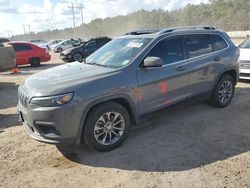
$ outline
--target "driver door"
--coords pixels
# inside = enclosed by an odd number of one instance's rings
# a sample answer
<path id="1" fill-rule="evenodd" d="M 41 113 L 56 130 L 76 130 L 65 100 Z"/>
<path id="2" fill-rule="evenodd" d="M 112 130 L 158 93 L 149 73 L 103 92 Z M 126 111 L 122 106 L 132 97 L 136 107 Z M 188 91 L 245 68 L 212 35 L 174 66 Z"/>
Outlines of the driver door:
<path id="1" fill-rule="evenodd" d="M 184 46 L 182 37 L 178 36 L 169 37 L 158 42 L 149 52 L 146 57 L 158 57 L 162 59 L 164 64 L 160 67 L 145 67 L 139 68 L 138 73 L 138 85 L 140 104 L 140 109 L 142 113 L 145 113 L 159 109 L 163 107 L 184 99 L 189 95 L 188 90 L 189 68 L 187 60 L 185 60 Z"/>

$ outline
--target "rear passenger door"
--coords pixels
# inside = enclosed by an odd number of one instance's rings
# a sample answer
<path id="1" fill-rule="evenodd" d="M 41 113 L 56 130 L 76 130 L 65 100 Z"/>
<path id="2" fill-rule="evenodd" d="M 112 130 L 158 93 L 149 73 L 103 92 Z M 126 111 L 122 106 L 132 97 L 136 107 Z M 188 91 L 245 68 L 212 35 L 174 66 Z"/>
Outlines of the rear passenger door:
<path id="1" fill-rule="evenodd" d="M 187 51 L 187 55 L 190 68 L 189 80 L 190 90 L 191 95 L 195 95 L 207 92 L 212 90 L 213 86 L 213 82 L 216 76 L 217 62 L 221 60 L 222 59 L 217 58 L 213 53 L 213 48 L 212 41 L 209 34 L 191 34 L 189 35 L 185 35 L 184 38 L 185 43 Z"/>
<path id="2" fill-rule="evenodd" d="M 163 67 L 145 68 L 139 68 L 138 73 L 138 92 L 140 103 L 140 109 L 142 113 L 146 113 L 169 105 L 185 98 L 189 95 L 188 90 L 188 66 L 187 61 L 185 58 L 183 43 L 182 37 L 178 36 L 169 37 L 158 42 L 148 53 L 145 58 L 148 57 L 158 57 L 162 59 L 164 63 Z"/>
<path id="3" fill-rule="evenodd" d="M 19 65 L 28 64 L 29 62 L 29 58 L 31 57 L 32 47 L 27 44 L 17 43 L 13 43 L 15 44 L 12 44 L 14 49 L 16 53 L 16 64 Z"/>

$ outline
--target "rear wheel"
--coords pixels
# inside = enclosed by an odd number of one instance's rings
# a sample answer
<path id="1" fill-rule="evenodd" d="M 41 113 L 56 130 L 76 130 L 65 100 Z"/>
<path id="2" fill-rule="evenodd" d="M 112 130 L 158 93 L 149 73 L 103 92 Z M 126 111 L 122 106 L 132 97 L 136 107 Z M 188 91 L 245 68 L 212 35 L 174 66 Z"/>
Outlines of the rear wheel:
<path id="1" fill-rule="evenodd" d="M 222 77 L 217 84 L 217 85 L 211 97 L 210 101 L 213 106 L 221 108 L 225 107 L 229 105 L 234 95 L 235 87 L 235 83 L 233 79 L 230 75 L 223 75 Z"/>
<path id="2" fill-rule="evenodd" d="M 129 114 L 125 108 L 119 104 L 114 102 L 109 102 L 97 106 L 93 108 L 87 118 L 86 123 L 84 129 L 84 140 L 87 145 L 94 149 L 98 151 L 108 151 L 116 148 L 121 145 L 128 135 L 130 124 L 130 118 Z"/>
<path id="3" fill-rule="evenodd" d="M 33 67 L 39 67 L 41 62 L 39 58 L 31 58 L 29 61 L 30 65 Z"/>

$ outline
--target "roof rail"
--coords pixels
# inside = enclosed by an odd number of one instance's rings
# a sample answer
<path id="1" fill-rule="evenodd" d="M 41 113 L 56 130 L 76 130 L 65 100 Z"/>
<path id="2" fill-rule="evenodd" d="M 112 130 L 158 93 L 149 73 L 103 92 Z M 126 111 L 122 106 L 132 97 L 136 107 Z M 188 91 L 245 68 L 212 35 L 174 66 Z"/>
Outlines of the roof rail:
<path id="1" fill-rule="evenodd" d="M 165 28 L 159 31 L 158 34 L 162 34 L 171 32 L 181 30 L 214 30 L 217 28 L 210 26 L 186 26 L 182 27 L 177 27 L 169 28 Z"/>
<path id="2" fill-rule="evenodd" d="M 125 33 L 124 35 L 135 35 L 150 34 L 159 32 L 162 30 L 156 29 L 146 29 L 148 30 L 144 29 L 146 30 L 137 30 Z"/>

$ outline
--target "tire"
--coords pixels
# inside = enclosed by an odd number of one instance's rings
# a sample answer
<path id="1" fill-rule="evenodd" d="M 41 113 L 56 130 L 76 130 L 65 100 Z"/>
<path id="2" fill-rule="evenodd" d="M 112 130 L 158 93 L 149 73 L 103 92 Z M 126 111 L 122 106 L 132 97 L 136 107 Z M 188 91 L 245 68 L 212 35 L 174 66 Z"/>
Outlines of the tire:
<path id="1" fill-rule="evenodd" d="M 98 105 L 91 110 L 87 118 L 83 132 L 83 139 L 88 146 L 93 149 L 102 152 L 108 151 L 116 148 L 120 146 L 128 136 L 130 125 L 130 118 L 129 114 L 125 108 L 119 104 L 114 102 L 109 102 L 102 104 Z"/>
<path id="2" fill-rule="evenodd" d="M 231 102 L 234 95 L 235 87 L 235 82 L 233 78 L 229 75 L 223 75 L 219 81 L 218 82 L 214 90 L 210 99 L 210 104 L 211 104 L 216 107 L 221 108 L 223 108 L 229 105 Z"/>
<path id="3" fill-rule="evenodd" d="M 57 50 L 58 53 L 61 53 L 63 50 L 60 46 Z"/>
<path id="4" fill-rule="evenodd" d="M 73 60 L 76 61 L 80 61 L 84 58 L 83 57 L 81 53 L 75 53 L 73 56 Z"/>
<path id="5" fill-rule="evenodd" d="M 31 58 L 29 61 L 29 62 L 32 68 L 33 67 L 39 67 L 41 62 L 39 58 Z"/>

